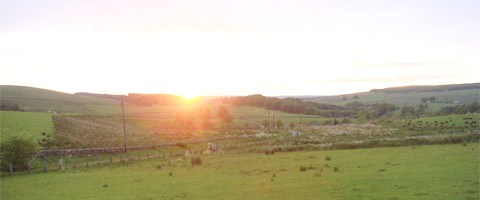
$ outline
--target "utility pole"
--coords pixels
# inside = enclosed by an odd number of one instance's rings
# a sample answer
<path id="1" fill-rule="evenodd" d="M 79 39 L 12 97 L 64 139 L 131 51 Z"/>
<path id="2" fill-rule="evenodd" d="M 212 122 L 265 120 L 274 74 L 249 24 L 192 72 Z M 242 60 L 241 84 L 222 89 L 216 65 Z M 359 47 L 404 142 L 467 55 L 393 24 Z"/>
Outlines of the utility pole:
<path id="1" fill-rule="evenodd" d="M 273 109 L 272 114 L 272 125 L 275 130 L 277 128 L 275 122 L 276 124 L 275 119 L 275 114 Z"/>
<path id="2" fill-rule="evenodd" d="M 125 120 L 124 104 L 122 100 L 121 104 L 122 108 L 122 116 L 123 126 L 123 130 L 124 146 L 124 152 L 127 153 L 126 135 Z"/>
<path id="3" fill-rule="evenodd" d="M 267 107 L 266 116 L 266 124 L 268 129 L 268 133 L 270 133 L 270 118 L 269 113 L 270 115 L 269 110 Z"/>

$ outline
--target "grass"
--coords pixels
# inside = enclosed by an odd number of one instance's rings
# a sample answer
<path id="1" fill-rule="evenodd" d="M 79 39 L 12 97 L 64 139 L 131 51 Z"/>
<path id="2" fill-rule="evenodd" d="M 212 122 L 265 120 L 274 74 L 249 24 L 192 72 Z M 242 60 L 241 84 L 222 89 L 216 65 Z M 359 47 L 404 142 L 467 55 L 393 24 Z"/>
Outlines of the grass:
<path id="1" fill-rule="evenodd" d="M 402 106 L 406 104 L 415 106 L 421 103 L 421 98 L 435 96 L 438 101 L 443 101 L 447 100 L 451 102 L 456 101 L 461 101 L 464 103 L 471 103 L 480 101 L 478 95 L 480 90 L 476 89 L 466 89 L 462 90 L 439 92 L 419 92 L 397 93 L 373 92 L 367 92 L 335 96 L 320 97 L 311 99 L 307 99 L 310 101 L 340 105 L 344 105 L 356 101 L 371 104 L 371 103 L 382 102 L 394 103 L 398 106 Z M 435 104 L 428 105 L 436 109 L 430 111 L 436 111 L 440 109 L 440 106 L 436 106 L 437 103 L 433 103 Z M 459 104 L 448 103 L 450 104 L 438 103 L 439 105 L 446 106 L 454 106 Z M 353 95 L 358 95 L 360 99 L 352 99 Z M 346 100 L 342 100 L 343 96 L 347 96 L 349 98 Z"/>
<path id="2" fill-rule="evenodd" d="M 52 120 L 52 114 L 44 113 L 25 112 L 7 111 L 0 111 L 0 125 L 1 129 L 0 140 L 6 139 L 12 136 L 23 136 L 29 138 L 36 139 L 40 139 L 48 135 L 54 135 L 54 128 Z M 42 135 L 43 131 L 45 134 L 45 136 Z"/>
<path id="3" fill-rule="evenodd" d="M 472 115 L 465 114 L 461 115 L 449 115 L 441 116 L 425 117 L 419 118 L 412 121 L 417 122 L 419 121 L 433 123 L 436 121 L 439 123 L 442 122 L 446 122 L 458 125 L 463 125 L 465 121 L 477 121 L 477 123 L 480 122 L 480 115 Z M 472 120 L 464 120 L 464 118 L 472 118 Z"/>
<path id="4" fill-rule="evenodd" d="M 111 167 L 100 167 L 78 170 L 8 176 L 1 178 L 2 199 L 153 199 L 324 199 L 479 199 L 479 162 L 479 143 L 471 143 L 466 146 L 460 145 L 444 145 L 409 147 L 350 150 L 322 151 L 278 153 L 272 156 L 266 156 L 262 154 L 231 154 L 202 156 L 202 166 L 191 166 L 189 159 L 153 160 Z M 305 166 L 308 170 L 300 173 L 299 166 Z M 328 154 L 332 159 L 328 161 L 324 159 Z M 334 173 L 334 167 L 341 169 Z"/>
<path id="5" fill-rule="evenodd" d="M 85 114 L 93 114 L 97 113 L 96 111 L 88 108 L 87 105 L 101 105 L 105 106 L 112 105 L 120 105 L 117 101 L 98 97 L 82 96 L 65 93 L 49 90 L 31 87 L 18 86 L 4 85 L 0 85 L 1 95 L 1 101 L 6 103 L 19 105 L 20 108 L 27 111 L 38 112 L 74 113 Z"/>

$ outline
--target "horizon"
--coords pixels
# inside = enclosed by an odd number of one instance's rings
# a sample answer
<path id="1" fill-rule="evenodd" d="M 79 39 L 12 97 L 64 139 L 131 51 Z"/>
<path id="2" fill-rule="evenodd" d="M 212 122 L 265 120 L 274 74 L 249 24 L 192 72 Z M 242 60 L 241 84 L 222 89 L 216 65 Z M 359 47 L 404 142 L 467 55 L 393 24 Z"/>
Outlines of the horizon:
<path id="1" fill-rule="evenodd" d="M 186 96 L 226 96 L 256 94 L 271 96 L 319 95 L 326 96 L 365 92 L 372 89 L 416 85 L 439 85 L 477 82 L 480 66 L 480 12 L 480 2 L 465 0 L 450 2 L 426 1 L 376 1 L 306 2 L 247 1 L 237 2 L 214 1 L 204 2 L 187 0 L 183 2 L 153 2 L 149 1 L 121 2 L 110 0 L 96 1 L 95 3 L 54 1 L 31 2 L 20 1 L 2 2 L 0 16 L 0 85 L 24 85 L 71 93 L 82 92 L 119 94 L 138 93 L 165 93 Z"/>
<path id="2" fill-rule="evenodd" d="M 467 83 L 444 84 L 428 85 L 411 85 L 397 86 L 381 88 L 372 88 L 368 90 L 364 91 L 360 91 L 349 93 L 335 94 L 331 95 L 317 94 L 294 94 L 272 95 L 267 95 L 260 93 L 241 94 L 225 95 L 199 95 L 189 96 L 180 94 L 160 92 L 143 93 L 139 92 L 132 91 L 125 93 L 120 94 L 118 93 L 99 93 L 87 91 L 68 92 L 50 88 L 41 88 L 36 86 L 16 85 L 8 85 L 0 84 L 0 86 L 10 86 L 29 87 L 33 88 L 42 89 L 58 92 L 70 94 L 85 93 L 95 94 L 110 95 L 122 95 L 127 96 L 130 94 L 165 94 L 178 96 L 183 97 L 189 99 L 189 98 L 204 97 L 214 97 L 243 96 L 254 95 L 259 94 L 268 97 L 301 97 L 305 98 L 312 97 L 318 97 L 337 96 L 348 95 L 352 94 L 365 93 L 369 92 L 372 90 L 378 89 L 397 88 L 406 87 L 429 86 L 457 85 L 458 84 L 480 84 L 480 82 L 469 82 Z"/>

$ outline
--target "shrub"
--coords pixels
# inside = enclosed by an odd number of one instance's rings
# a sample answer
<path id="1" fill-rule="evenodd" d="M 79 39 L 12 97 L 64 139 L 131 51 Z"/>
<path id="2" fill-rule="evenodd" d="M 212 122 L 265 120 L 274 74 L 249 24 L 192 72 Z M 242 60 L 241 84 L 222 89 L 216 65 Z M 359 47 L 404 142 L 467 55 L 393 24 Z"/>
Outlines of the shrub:
<path id="1" fill-rule="evenodd" d="M 26 170 L 28 161 L 34 157 L 37 152 L 37 146 L 35 142 L 31 140 L 25 138 L 19 137 L 14 136 L 6 140 L 1 143 L 0 155 L 1 159 L 1 169 L 5 171 L 9 170 L 9 163 L 11 163 L 14 169 L 21 170 Z"/>
<path id="2" fill-rule="evenodd" d="M 334 170 L 334 172 L 338 172 L 339 171 L 339 167 L 337 166 L 333 168 Z"/>
<path id="3" fill-rule="evenodd" d="M 188 146 L 184 143 L 179 142 L 179 143 L 176 144 L 176 146 L 181 148 L 186 149 L 187 147 Z"/>
<path id="4" fill-rule="evenodd" d="M 264 151 L 265 155 L 273 155 L 275 152 L 275 150 L 269 149 L 268 149 Z"/>
<path id="5" fill-rule="evenodd" d="M 307 171 L 307 167 L 303 166 L 300 166 L 300 171 L 305 172 L 303 171 Z"/>
<path id="6" fill-rule="evenodd" d="M 193 157 L 192 159 L 191 157 L 191 162 L 192 166 L 195 165 L 201 165 L 202 163 L 202 159 L 199 157 Z"/>
<path id="7" fill-rule="evenodd" d="M 330 161 L 331 159 L 331 157 L 330 156 L 327 156 L 326 155 L 325 160 Z"/>

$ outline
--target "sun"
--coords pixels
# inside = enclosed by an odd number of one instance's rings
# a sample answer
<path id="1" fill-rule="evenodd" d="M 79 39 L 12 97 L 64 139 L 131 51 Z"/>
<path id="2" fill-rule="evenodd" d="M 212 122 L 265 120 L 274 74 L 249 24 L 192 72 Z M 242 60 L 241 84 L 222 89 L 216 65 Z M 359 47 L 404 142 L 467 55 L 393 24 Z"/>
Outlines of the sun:
<path id="1" fill-rule="evenodd" d="M 200 99 L 200 97 L 193 95 L 181 95 L 182 99 L 181 97 L 183 103 L 188 104 L 192 104 L 198 102 Z"/>

